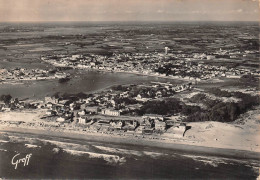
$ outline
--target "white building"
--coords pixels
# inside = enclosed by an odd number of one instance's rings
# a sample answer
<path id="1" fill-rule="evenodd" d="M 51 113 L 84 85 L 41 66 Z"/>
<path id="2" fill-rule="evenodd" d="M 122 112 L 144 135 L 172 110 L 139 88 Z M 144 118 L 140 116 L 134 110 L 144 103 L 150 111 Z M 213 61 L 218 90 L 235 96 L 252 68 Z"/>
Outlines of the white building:
<path id="1" fill-rule="evenodd" d="M 49 103 L 47 102 L 52 103 L 54 103 L 52 104 L 58 103 L 58 99 L 54 98 L 55 97 L 46 96 L 45 99 L 45 103 Z"/>
<path id="2" fill-rule="evenodd" d="M 55 75 L 56 78 L 66 78 L 66 74 L 61 72 L 56 72 Z"/>
<path id="3" fill-rule="evenodd" d="M 85 124 L 87 120 L 87 118 L 83 116 L 78 118 L 78 123 L 81 124 Z"/>
<path id="4" fill-rule="evenodd" d="M 114 116 L 120 116 L 120 112 L 116 110 L 104 109 L 101 111 L 101 114 L 105 115 Z"/>
<path id="5" fill-rule="evenodd" d="M 55 113 L 55 112 L 51 110 L 47 110 L 46 113 L 46 115 L 54 115 Z"/>
<path id="6" fill-rule="evenodd" d="M 59 117 L 55 120 L 58 122 L 64 122 L 65 120 L 65 118 L 63 117 Z"/>

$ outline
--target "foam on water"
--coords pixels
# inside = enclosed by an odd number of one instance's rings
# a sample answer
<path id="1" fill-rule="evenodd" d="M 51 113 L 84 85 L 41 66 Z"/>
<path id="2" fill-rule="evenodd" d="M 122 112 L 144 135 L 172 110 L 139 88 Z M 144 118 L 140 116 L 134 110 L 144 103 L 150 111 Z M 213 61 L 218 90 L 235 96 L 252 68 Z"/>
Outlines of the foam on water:
<path id="1" fill-rule="evenodd" d="M 97 149 L 101 149 L 100 150 L 112 153 L 128 154 L 139 156 L 142 156 L 142 153 L 134 150 L 130 150 L 118 148 L 114 148 L 102 146 L 93 146 L 97 148 Z"/>
<path id="2" fill-rule="evenodd" d="M 126 162 L 126 159 L 124 157 L 120 157 L 116 155 L 104 154 L 91 152 L 81 151 L 74 150 L 68 149 L 63 149 L 64 151 L 73 155 L 80 156 L 86 154 L 90 157 L 88 158 L 99 158 L 104 160 L 108 162 L 106 163 L 113 164 L 121 164 Z"/>
<path id="3" fill-rule="evenodd" d="M 41 146 L 30 144 L 26 144 L 24 145 L 28 148 L 40 148 Z"/>
<path id="4" fill-rule="evenodd" d="M 57 153 L 62 149 L 58 148 L 53 148 L 53 152 L 56 153 Z"/>
<path id="5" fill-rule="evenodd" d="M 38 139 L 36 138 L 23 137 L 15 136 L 7 136 L 9 137 L 9 141 L 12 142 L 19 142 L 17 143 L 21 142 L 24 143 L 25 142 L 29 142 L 30 144 L 34 144 L 38 142 Z"/>
<path id="6" fill-rule="evenodd" d="M 63 149 L 74 149 L 85 150 L 89 150 L 89 145 L 84 145 L 73 143 L 65 142 L 50 140 L 40 140 L 44 142 L 53 144 Z"/>
<path id="7" fill-rule="evenodd" d="M 10 141 L 0 140 L 0 143 L 8 143 Z"/>
<path id="8" fill-rule="evenodd" d="M 150 156 L 154 158 L 165 155 L 168 155 L 166 154 L 156 152 L 152 152 L 144 151 L 143 153 L 146 155 Z"/>
<path id="9" fill-rule="evenodd" d="M 160 153 L 156 152 L 144 151 L 140 151 L 125 149 L 120 148 L 116 148 L 101 146 L 96 146 L 98 145 L 94 146 L 95 147 L 100 150 L 112 153 L 126 154 L 129 155 L 142 156 L 144 155 L 149 156 L 153 158 L 156 158 L 160 156 L 167 155 L 167 154 Z"/>
<path id="10" fill-rule="evenodd" d="M 193 155 L 182 155 L 182 156 L 190 158 L 196 161 L 198 161 L 202 162 L 206 165 L 210 165 L 214 167 L 218 167 L 219 164 L 232 164 L 230 161 L 229 163 L 224 159 L 226 158 L 214 157 L 199 156 Z"/>
<path id="11" fill-rule="evenodd" d="M 221 157 L 207 156 L 192 155 L 184 154 L 186 155 L 181 155 L 181 156 L 193 159 L 195 161 L 203 162 L 206 165 L 210 165 L 214 167 L 218 167 L 219 164 L 233 165 L 238 164 L 244 164 L 244 165 L 255 169 L 259 169 L 260 168 L 259 161 L 255 160 L 239 159 L 241 160 L 230 158 Z"/>

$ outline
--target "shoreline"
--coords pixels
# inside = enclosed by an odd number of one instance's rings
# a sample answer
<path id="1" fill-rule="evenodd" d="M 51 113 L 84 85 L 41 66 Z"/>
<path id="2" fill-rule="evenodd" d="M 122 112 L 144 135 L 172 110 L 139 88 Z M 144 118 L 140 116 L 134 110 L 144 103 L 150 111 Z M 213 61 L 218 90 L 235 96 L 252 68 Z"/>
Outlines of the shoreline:
<path id="1" fill-rule="evenodd" d="M 119 144 L 129 145 L 146 146 L 165 149 L 173 150 L 186 153 L 190 153 L 194 154 L 199 155 L 203 154 L 204 155 L 218 156 L 230 158 L 241 159 L 245 159 L 260 160 L 260 154 L 259 152 L 243 150 L 235 149 L 221 148 L 202 146 L 186 144 L 182 144 L 177 142 L 162 142 L 158 140 L 143 139 L 139 139 L 127 137 L 111 136 L 99 133 L 100 134 L 90 133 L 83 134 L 71 132 L 58 132 L 46 130 L 33 129 L 17 127 L 6 127 L 0 126 L 0 130 L 2 134 L 7 133 L 29 134 L 36 135 L 41 135 L 49 137 L 54 137 L 67 138 L 73 140 L 84 140 L 98 142 L 105 142 Z"/>
<path id="2" fill-rule="evenodd" d="M 141 76 L 153 77 L 165 79 L 172 80 L 176 80 L 184 82 L 202 82 L 215 81 L 219 81 L 220 79 L 215 77 L 211 77 L 207 79 L 197 79 L 193 77 L 187 77 L 189 76 L 184 77 L 176 76 L 169 76 L 157 74 L 145 73 L 139 71 L 133 70 L 135 71 L 117 70 L 111 70 L 105 69 L 91 68 L 81 67 L 77 66 L 65 65 L 56 64 L 48 61 L 49 60 L 41 60 L 44 62 L 48 64 L 50 64 L 54 66 L 55 67 L 69 67 L 75 69 L 89 71 L 93 71 L 111 73 L 123 73 L 136 75 Z M 154 73 L 153 71 L 152 73 Z"/>
<path id="3" fill-rule="evenodd" d="M 175 76 L 168 76 L 152 74 L 145 73 L 132 71 L 116 70 L 99 69 L 95 68 L 84 68 L 76 66 L 65 66 L 54 64 L 45 60 L 42 61 L 45 62 L 45 63 L 53 65 L 55 67 L 67 67 L 80 70 L 89 71 L 103 72 L 108 73 L 123 73 L 135 75 L 139 76 L 143 76 L 159 78 L 173 80 L 178 80 L 183 82 L 192 81 L 192 79 L 179 77 Z M 193 79 L 194 81 L 196 80 L 194 79 Z"/>

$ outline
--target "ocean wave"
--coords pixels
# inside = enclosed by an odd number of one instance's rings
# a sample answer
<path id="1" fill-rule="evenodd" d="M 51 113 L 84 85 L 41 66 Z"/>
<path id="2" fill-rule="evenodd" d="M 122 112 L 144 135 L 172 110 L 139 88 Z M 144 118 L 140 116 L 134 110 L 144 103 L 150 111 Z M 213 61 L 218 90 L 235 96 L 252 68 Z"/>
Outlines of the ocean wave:
<path id="1" fill-rule="evenodd" d="M 8 136 L 10 141 L 13 142 L 18 142 L 24 140 L 24 138 L 17 136 Z"/>
<path id="2" fill-rule="evenodd" d="M 182 155 L 182 156 L 193 159 L 193 160 L 202 162 L 206 165 L 210 165 L 214 167 L 218 167 L 219 163 L 220 164 L 234 164 L 230 162 L 228 163 L 227 160 L 228 159 L 216 157 L 197 156 L 195 155 Z"/>
<path id="3" fill-rule="evenodd" d="M 27 142 L 31 144 L 36 144 L 38 142 L 37 138 L 24 137 L 16 136 L 7 136 L 9 137 L 9 141 L 12 142 L 19 142 L 17 143 L 23 142 Z"/>
<path id="4" fill-rule="evenodd" d="M 151 152 L 145 151 L 143 153 L 148 156 L 150 156 L 154 158 L 156 158 L 160 156 L 166 155 L 168 154 L 159 153 L 155 152 Z"/>
<path id="5" fill-rule="evenodd" d="M 182 155 L 182 156 L 190 158 L 194 159 L 192 160 L 203 162 L 204 164 L 208 164 L 212 166 L 216 167 L 220 164 L 227 164 L 231 165 L 238 164 L 242 164 L 246 166 L 251 167 L 255 169 L 259 169 L 260 167 L 259 162 L 260 161 L 251 159 L 253 160 L 243 159 L 245 160 L 240 159 L 228 158 L 223 157 L 207 156 L 189 155 Z"/>
<path id="6" fill-rule="evenodd" d="M 73 155 L 80 156 L 86 154 L 90 157 L 88 158 L 97 158 L 105 160 L 107 163 L 112 164 L 121 164 L 126 162 L 126 159 L 124 157 L 120 157 L 116 155 L 104 154 L 96 153 L 92 152 L 80 151 L 68 149 L 63 149 L 64 151 Z"/>
<path id="7" fill-rule="evenodd" d="M 9 141 L 4 140 L 0 140 L 0 143 L 8 143 Z"/>
<path id="8" fill-rule="evenodd" d="M 142 156 L 142 153 L 138 151 L 132 150 L 123 149 L 119 148 L 114 148 L 102 146 L 96 146 L 98 145 L 94 146 L 95 147 L 98 149 L 100 149 L 100 150 L 112 153 L 128 154 L 132 155 L 141 156 Z"/>
<path id="9" fill-rule="evenodd" d="M 26 144 L 24 145 L 28 148 L 40 148 L 41 146 L 30 144 Z"/>
<path id="10" fill-rule="evenodd" d="M 53 144 L 63 149 L 70 149 L 85 150 L 89 150 L 89 146 L 88 145 L 84 145 L 73 143 L 65 142 L 50 140 L 40 140 L 44 142 Z"/>
<path id="11" fill-rule="evenodd" d="M 55 153 L 59 153 L 61 149 L 59 148 L 53 148 L 53 152 Z"/>
<path id="12" fill-rule="evenodd" d="M 100 150 L 112 153 L 126 154 L 129 155 L 142 156 L 144 155 L 149 156 L 153 158 L 156 158 L 160 156 L 167 155 L 167 154 L 160 153 L 156 152 L 144 151 L 143 152 L 141 151 L 131 150 L 119 148 L 114 148 L 102 146 L 93 146 Z"/>

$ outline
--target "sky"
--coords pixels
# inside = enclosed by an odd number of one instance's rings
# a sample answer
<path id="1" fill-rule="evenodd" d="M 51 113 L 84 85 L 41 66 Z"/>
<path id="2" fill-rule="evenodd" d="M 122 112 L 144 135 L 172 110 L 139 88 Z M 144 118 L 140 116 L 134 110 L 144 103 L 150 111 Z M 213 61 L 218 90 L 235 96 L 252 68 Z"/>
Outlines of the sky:
<path id="1" fill-rule="evenodd" d="M 0 22 L 17 21 L 259 21 L 259 8 L 260 0 L 0 0 Z"/>

